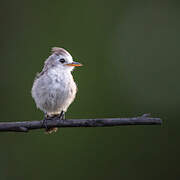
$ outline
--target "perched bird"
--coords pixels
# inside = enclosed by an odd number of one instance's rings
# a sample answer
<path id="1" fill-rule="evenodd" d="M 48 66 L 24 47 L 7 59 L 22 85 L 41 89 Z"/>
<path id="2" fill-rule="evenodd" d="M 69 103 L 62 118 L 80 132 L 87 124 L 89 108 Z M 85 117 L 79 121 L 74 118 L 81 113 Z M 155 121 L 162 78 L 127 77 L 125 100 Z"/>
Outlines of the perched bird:
<path id="1" fill-rule="evenodd" d="M 50 133 L 58 130 L 56 129 L 58 128 L 48 128 L 46 122 L 47 117 L 59 116 L 60 120 L 65 118 L 65 113 L 67 110 L 69 106 L 73 101 L 75 97 L 77 91 L 77 87 L 75 82 L 71 73 L 75 66 L 81 66 L 83 65 L 77 62 L 74 62 L 72 56 L 65 49 L 57 47 L 53 47 L 55 48 L 52 48 L 52 53 L 47 59 L 44 64 L 44 66 L 42 72 L 38 73 L 34 81 L 32 89 L 32 96 L 34 99 L 37 107 L 45 113 L 45 117 L 44 121 L 46 129 L 47 132 Z"/>

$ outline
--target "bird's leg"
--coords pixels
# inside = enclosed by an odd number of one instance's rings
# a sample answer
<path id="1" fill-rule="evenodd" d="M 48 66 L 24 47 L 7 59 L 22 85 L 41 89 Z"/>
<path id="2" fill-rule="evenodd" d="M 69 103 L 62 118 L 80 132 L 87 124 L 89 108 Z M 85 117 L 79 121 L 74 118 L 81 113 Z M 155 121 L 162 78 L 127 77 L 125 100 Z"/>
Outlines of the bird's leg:
<path id="1" fill-rule="evenodd" d="M 46 114 L 48 113 L 45 113 L 44 118 L 42 124 L 42 126 L 45 126 L 46 131 L 48 129 L 47 124 L 47 119 L 50 117 Z"/>
<path id="2" fill-rule="evenodd" d="M 53 118 L 55 116 L 50 116 L 46 114 L 48 113 L 46 113 L 44 118 L 42 126 L 45 126 L 45 133 L 48 134 L 52 134 L 50 133 L 55 132 L 59 129 L 55 127 L 49 128 L 47 125 L 47 121 L 51 119 L 49 118 Z"/>
<path id="3" fill-rule="evenodd" d="M 61 112 L 59 115 L 49 116 L 46 114 L 45 115 L 42 126 L 45 126 L 46 132 L 48 134 L 52 134 L 50 133 L 55 132 L 59 129 L 55 127 L 52 128 L 48 128 L 47 124 L 47 120 L 50 118 L 57 117 L 60 119 L 58 120 L 65 120 L 65 113 L 66 112 L 62 111 Z"/>
<path id="4" fill-rule="evenodd" d="M 66 112 L 62 111 L 61 112 L 58 116 L 60 120 L 65 120 L 65 113 Z"/>

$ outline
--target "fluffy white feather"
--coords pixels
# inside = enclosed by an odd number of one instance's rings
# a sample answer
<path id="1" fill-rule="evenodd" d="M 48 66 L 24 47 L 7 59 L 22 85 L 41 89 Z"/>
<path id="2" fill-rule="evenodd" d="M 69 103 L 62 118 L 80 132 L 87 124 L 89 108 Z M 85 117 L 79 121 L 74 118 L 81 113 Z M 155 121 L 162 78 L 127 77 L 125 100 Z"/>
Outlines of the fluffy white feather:
<path id="1" fill-rule="evenodd" d="M 71 55 L 65 50 L 61 48 L 56 48 L 53 52 L 53 53 L 45 62 L 44 68 L 43 68 L 42 72 L 38 74 L 34 82 L 32 89 L 32 97 L 33 97 L 38 108 L 48 115 L 50 116 L 54 115 L 59 114 L 63 111 L 66 112 L 68 107 L 73 101 L 75 97 L 77 90 L 77 88 L 72 75 L 71 72 L 72 71 L 74 67 L 72 63 L 74 63 Z"/>

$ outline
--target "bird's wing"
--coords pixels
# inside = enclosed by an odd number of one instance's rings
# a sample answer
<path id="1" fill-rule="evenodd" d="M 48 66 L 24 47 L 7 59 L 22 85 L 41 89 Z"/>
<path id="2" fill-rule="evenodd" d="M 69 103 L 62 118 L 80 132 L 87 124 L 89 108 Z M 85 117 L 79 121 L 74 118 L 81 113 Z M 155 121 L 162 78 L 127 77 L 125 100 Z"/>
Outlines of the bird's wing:
<path id="1" fill-rule="evenodd" d="M 41 71 L 40 73 L 38 72 L 35 77 L 35 80 L 39 79 L 40 77 L 44 75 L 45 71 Z"/>

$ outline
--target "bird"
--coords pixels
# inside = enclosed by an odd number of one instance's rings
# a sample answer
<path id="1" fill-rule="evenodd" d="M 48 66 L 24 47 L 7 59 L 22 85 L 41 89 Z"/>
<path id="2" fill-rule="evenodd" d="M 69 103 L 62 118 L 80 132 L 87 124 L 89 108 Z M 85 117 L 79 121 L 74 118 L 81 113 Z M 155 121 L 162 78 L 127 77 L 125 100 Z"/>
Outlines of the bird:
<path id="1" fill-rule="evenodd" d="M 48 128 L 47 125 L 47 119 L 49 119 L 56 116 L 61 120 L 65 120 L 65 113 L 70 105 L 74 100 L 77 92 L 77 86 L 74 80 L 71 72 L 73 71 L 74 67 L 78 67 L 83 65 L 82 64 L 78 62 L 73 61 L 73 59 L 71 55 L 68 51 L 63 48 L 57 47 L 53 47 L 51 51 L 53 53 L 44 61 L 44 66 L 41 72 L 37 74 L 34 80 L 31 92 L 33 98 L 36 104 L 37 108 L 44 112 L 44 117 L 43 124 L 45 125 L 46 131 L 49 134 L 53 132 L 56 132 L 58 128 Z"/>

